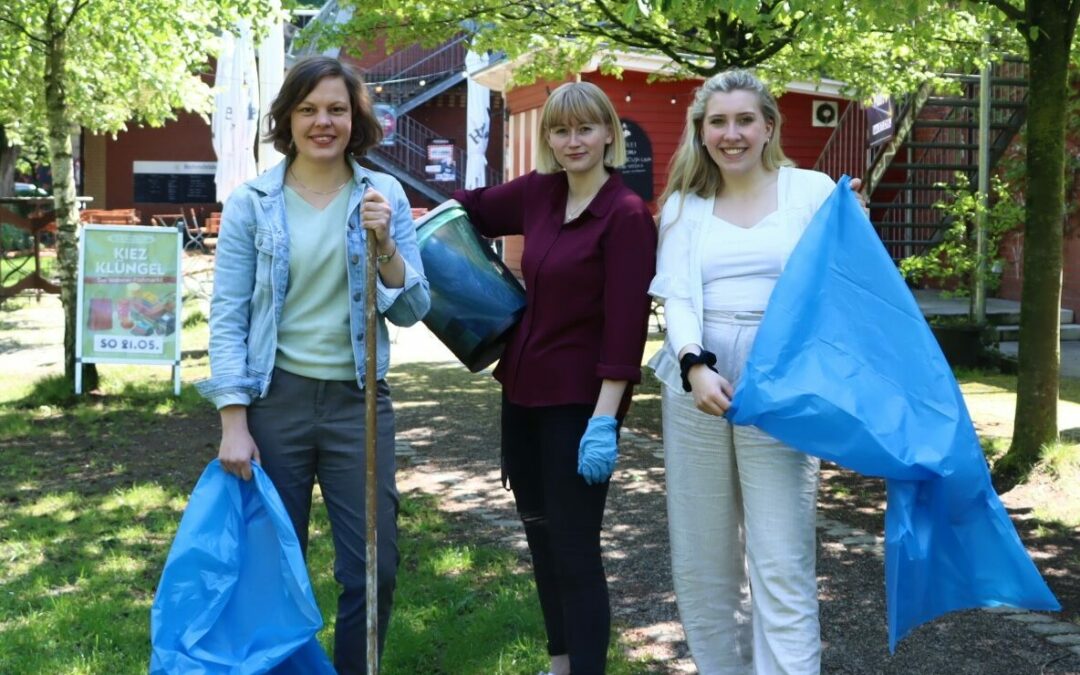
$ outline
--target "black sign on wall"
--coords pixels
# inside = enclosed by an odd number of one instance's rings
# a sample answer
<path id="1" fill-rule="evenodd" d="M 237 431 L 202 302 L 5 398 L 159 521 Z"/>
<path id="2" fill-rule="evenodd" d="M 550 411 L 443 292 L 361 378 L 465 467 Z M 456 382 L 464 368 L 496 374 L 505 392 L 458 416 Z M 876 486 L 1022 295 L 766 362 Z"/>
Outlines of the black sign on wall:
<path id="1" fill-rule="evenodd" d="M 213 174 L 134 174 L 134 203 L 172 203 L 176 204 L 195 203 L 216 203 L 216 186 Z"/>
<path id="2" fill-rule="evenodd" d="M 211 204 L 216 202 L 215 162 L 189 162 L 135 161 L 133 169 L 133 203 Z"/>
<path id="3" fill-rule="evenodd" d="M 623 182 L 646 202 L 653 201 L 653 153 L 650 140 L 641 126 L 631 120 L 621 119 L 621 125 L 626 147 L 627 159 L 626 163 L 620 170 Z"/>

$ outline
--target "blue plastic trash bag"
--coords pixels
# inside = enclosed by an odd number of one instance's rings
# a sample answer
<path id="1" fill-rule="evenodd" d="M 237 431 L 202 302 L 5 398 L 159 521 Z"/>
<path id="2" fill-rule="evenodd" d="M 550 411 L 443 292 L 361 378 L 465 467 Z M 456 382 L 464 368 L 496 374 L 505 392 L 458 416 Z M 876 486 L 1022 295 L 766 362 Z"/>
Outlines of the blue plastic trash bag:
<path id="1" fill-rule="evenodd" d="M 216 459 L 207 467 L 194 489 L 171 548 L 151 611 L 151 674 L 176 675 L 190 673 L 253 675 L 260 673 L 331 675 L 335 672 L 315 635 L 322 625 L 297 538 L 284 507 L 271 482 L 259 466 L 253 464 L 253 479 L 247 482 L 225 472 Z"/>
<path id="2" fill-rule="evenodd" d="M 983 606 L 1005 605 L 1042 610 L 1061 608 L 1028 556 L 992 485 L 983 453 L 955 378 L 913 297 L 899 275 L 844 177 L 813 219 L 792 254 L 772 294 L 728 414 L 732 423 L 756 426 L 797 449 L 867 475 L 886 478 L 888 498 L 885 522 L 886 595 L 890 651 L 913 627 L 950 611 Z"/>

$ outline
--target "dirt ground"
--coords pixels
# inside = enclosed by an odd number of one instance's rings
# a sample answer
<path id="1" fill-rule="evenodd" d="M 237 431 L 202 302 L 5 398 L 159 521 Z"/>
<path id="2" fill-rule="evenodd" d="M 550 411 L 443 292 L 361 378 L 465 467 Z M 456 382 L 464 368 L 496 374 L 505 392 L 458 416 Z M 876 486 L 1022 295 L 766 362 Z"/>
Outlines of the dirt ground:
<path id="1" fill-rule="evenodd" d="M 1047 498 L 1048 485 L 1034 483 L 1002 496 L 1024 543 L 1065 609 L 1059 614 L 1003 614 L 978 610 L 955 613 L 924 625 L 901 643 L 895 655 L 888 654 L 885 623 L 883 563 L 874 537 L 881 535 L 885 496 L 882 482 L 828 466 L 823 469 L 819 514 L 818 566 L 825 673 L 929 673 L 1009 675 L 1044 673 L 1080 673 L 1080 639 L 1068 640 L 1080 632 L 1080 532 L 1036 524 L 1031 504 Z M 498 475 L 498 388 L 487 373 L 469 374 L 423 327 L 395 331 L 391 383 L 397 411 L 400 490 L 437 495 L 442 509 L 458 521 L 469 541 L 509 547 L 527 556 L 509 493 L 500 489 Z M 683 638 L 670 580 L 662 452 L 655 427 L 642 427 L 631 413 L 621 446 L 622 453 L 610 497 L 603 541 L 615 622 L 634 654 L 652 661 L 644 673 L 696 673 Z M 166 463 L 180 481 L 189 473 L 191 485 L 205 461 L 215 456 L 218 437 L 217 415 L 209 407 L 191 416 L 165 418 L 158 427 L 119 443 L 104 429 L 89 430 L 84 438 L 50 439 L 34 449 L 63 463 L 84 465 L 95 490 L 161 472 L 161 459 L 133 449 L 159 446 L 179 461 Z M 59 303 L 48 297 L 15 313 L 0 313 L 0 377 L 34 377 L 57 371 L 61 358 L 56 321 Z M 978 417 L 979 423 L 1003 435 L 1010 431 L 1007 415 L 990 412 Z M 640 388 L 645 400 L 659 393 L 655 382 Z M 102 465 L 123 468 L 101 472 Z"/>

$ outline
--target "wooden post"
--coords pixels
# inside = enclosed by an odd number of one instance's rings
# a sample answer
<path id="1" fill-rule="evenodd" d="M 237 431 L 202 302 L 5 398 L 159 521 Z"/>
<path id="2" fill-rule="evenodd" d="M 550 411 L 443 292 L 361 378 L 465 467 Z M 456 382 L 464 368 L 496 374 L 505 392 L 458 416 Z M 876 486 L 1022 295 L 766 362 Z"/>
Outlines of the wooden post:
<path id="1" fill-rule="evenodd" d="M 367 675 L 378 675 L 377 560 L 377 389 L 376 381 L 377 337 L 377 300 L 376 287 L 378 270 L 376 237 L 368 231 L 365 235 L 366 245 L 365 305 L 365 362 L 366 450 L 366 583 L 367 647 Z"/>

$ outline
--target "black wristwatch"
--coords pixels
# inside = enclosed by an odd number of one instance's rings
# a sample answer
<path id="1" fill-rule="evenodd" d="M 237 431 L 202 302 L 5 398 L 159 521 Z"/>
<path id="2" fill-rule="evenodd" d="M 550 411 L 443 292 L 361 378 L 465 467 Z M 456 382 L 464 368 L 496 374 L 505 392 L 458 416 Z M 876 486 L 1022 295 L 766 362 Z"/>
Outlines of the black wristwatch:
<path id="1" fill-rule="evenodd" d="M 692 367 L 699 364 L 704 365 L 715 373 L 719 371 L 715 368 L 716 356 L 711 352 L 703 350 L 699 353 L 686 353 L 680 360 L 680 366 L 682 385 L 685 392 L 691 392 L 692 389 L 688 379 L 689 372 Z"/>

